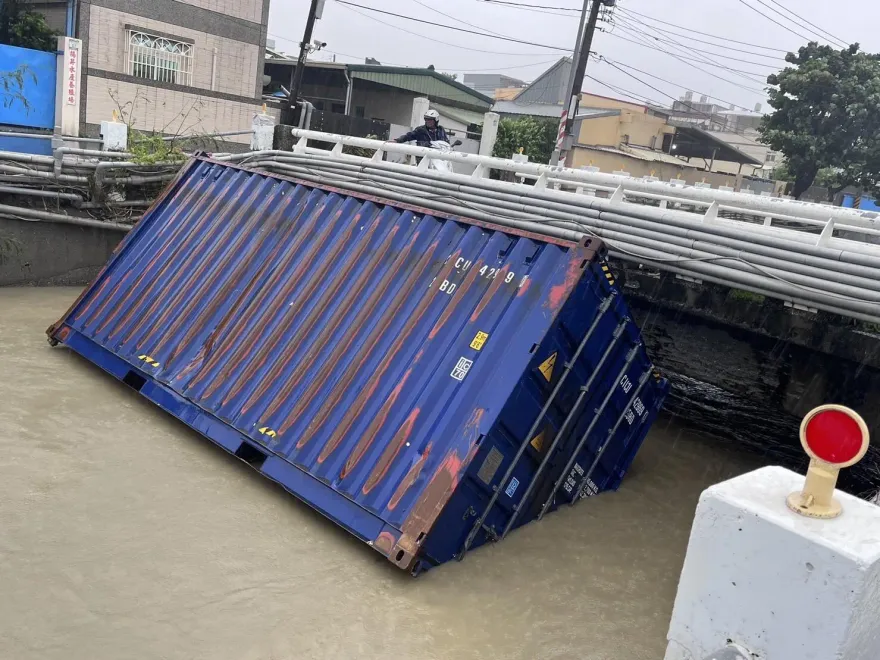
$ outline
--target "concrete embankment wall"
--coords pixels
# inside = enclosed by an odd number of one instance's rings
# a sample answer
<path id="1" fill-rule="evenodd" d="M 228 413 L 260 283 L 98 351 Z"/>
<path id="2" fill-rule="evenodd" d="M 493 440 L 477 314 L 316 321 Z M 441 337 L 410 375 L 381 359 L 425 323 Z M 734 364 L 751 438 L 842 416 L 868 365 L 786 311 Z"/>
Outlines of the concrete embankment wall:
<path id="1" fill-rule="evenodd" d="M 125 234 L 119 230 L 87 227 L 36 221 L 37 222 L 0 218 L 0 286 L 40 286 L 87 285 L 109 258 L 116 246 Z"/>

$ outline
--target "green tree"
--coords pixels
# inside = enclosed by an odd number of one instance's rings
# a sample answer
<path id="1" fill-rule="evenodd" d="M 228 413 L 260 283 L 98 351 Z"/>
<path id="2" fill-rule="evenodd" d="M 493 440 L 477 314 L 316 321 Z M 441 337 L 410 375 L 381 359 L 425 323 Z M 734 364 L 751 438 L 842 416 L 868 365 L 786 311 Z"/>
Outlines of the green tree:
<path id="1" fill-rule="evenodd" d="M 498 135 L 493 155 L 502 158 L 510 158 L 512 154 L 521 152 L 529 156 L 531 162 L 545 164 L 549 162 L 555 145 L 558 127 L 558 121 L 554 119 L 547 119 L 526 116 L 515 119 L 502 119 L 499 124 Z"/>
<path id="2" fill-rule="evenodd" d="M 823 178 L 826 185 L 831 184 L 830 195 L 834 195 L 846 186 L 855 185 L 870 191 L 877 191 L 880 180 L 880 56 L 861 52 L 858 43 L 840 51 L 813 42 L 801 48 L 797 54 L 789 53 L 785 58 L 791 65 L 779 73 L 769 76 L 769 104 L 775 111 L 766 117 L 761 127 L 762 141 L 785 155 L 788 171 L 793 181 L 793 195 L 798 198 L 815 182 L 820 171 L 831 169 Z"/>
<path id="3" fill-rule="evenodd" d="M 37 12 L 24 9 L 18 0 L 3 0 L 0 4 L 0 43 L 13 46 L 51 52 L 57 49 L 57 37 L 60 33 L 50 28 L 42 14 Z"/>

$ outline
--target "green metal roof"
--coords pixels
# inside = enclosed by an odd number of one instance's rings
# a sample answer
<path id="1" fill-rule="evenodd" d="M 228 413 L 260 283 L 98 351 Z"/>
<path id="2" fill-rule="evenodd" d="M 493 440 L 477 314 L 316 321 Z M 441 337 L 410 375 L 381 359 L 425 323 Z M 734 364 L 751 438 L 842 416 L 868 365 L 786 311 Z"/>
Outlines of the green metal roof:
<path id="1" fill-rule="evenodd" d="M 431 98 L 444 99 L 488 110 L 494 100 L 434 70 L 402 67 L 367 65 L 346 65 L 353 78 L 369 81 L 415 92 Z"/>

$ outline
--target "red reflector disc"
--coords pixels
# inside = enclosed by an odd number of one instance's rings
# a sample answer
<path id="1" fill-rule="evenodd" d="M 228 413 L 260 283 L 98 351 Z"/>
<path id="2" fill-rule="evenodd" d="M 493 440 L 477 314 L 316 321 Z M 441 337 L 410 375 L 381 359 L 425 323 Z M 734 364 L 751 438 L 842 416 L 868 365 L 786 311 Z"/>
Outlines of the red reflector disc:
<path id="1" fill-rule="evenodd" d="M 831 463 L 845 463 L 856 457 L 861 450 L 863 441 L 862 429 L 856 421 L 846 413 L 836 410 L 825 410 L 815 415 L 808 423 L 805 430 L 805 442 L 818 458 Z"/>

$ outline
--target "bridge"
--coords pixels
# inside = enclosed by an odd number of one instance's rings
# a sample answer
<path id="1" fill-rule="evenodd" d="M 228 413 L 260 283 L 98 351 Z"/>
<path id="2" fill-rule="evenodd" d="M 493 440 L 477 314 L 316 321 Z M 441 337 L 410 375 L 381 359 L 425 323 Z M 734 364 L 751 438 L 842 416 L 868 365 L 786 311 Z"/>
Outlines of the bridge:
<path id="1" fill-rule="evenodd" d="M 603 238 L 611 256 L 625 262 L 673 274 L 689 281 L 715 283 L 783 301 L 795 309 L 820 310 L 871 323 L 880 323 L 880 216 L 876 213 L 751 194 L 628 176 L 625 172 L 606 173 L 571 169 L 462 153 L 445 153 L 432 149 L 294 129 L 293 152 L 274 151 L 227 156 L 225 160 L 363 193 L 411 203 L 443 214 L 460 215 L 559 238 L 578 240 L 589 234 Z M 437 162 L 451 165 L 451 172 L 434 169 Z M 421 159 L 416 167 L 399 161 Z"/>
<path id="2" fill-rule="evenodd" d="M 799 417 L 817 404 L 833 401 L 859 408 L 874 431 L 880 430 L 880 217 L 875 213 L 734 191 L 597 171 L 577 170 L 294 129 L 292 150 L 215 155 L 220 160 L 412 206 L 440 215 L 458 216 L 568 240 L 599 236 L 608 246 L 611 269 L 626 293 L 653 356 L 675 383 L 670 410 L 737 439 L 794 437 Z M 147 204 L 130 190 L 140 182 L 158 184 L 174 176 L 171 164 L 154 165 L 147 171 L 121 154 L 113 161 L 96 162 L 93 153 L 69 150 L 51 157 L 0 154 L 0 172 L 44 196 L 56 194 L 57 210 L 0 205 L 0 237 L 13 236 L 23 250 L 0 263 L 0 283 L 86 283 L 108 256 L 127 228 L 125 222 L 96 221 L 81 213 L 96 202 L 71 200 L 72 206 L 63 206 L 75 183 L 101 178 L 109 187 L 129 186 L 128 196 L 111 204 Z M 863 484 L 871 476 L 866 473 L 856 479 Z M 864 466 L 880 464 L 880 456 Z"/>

